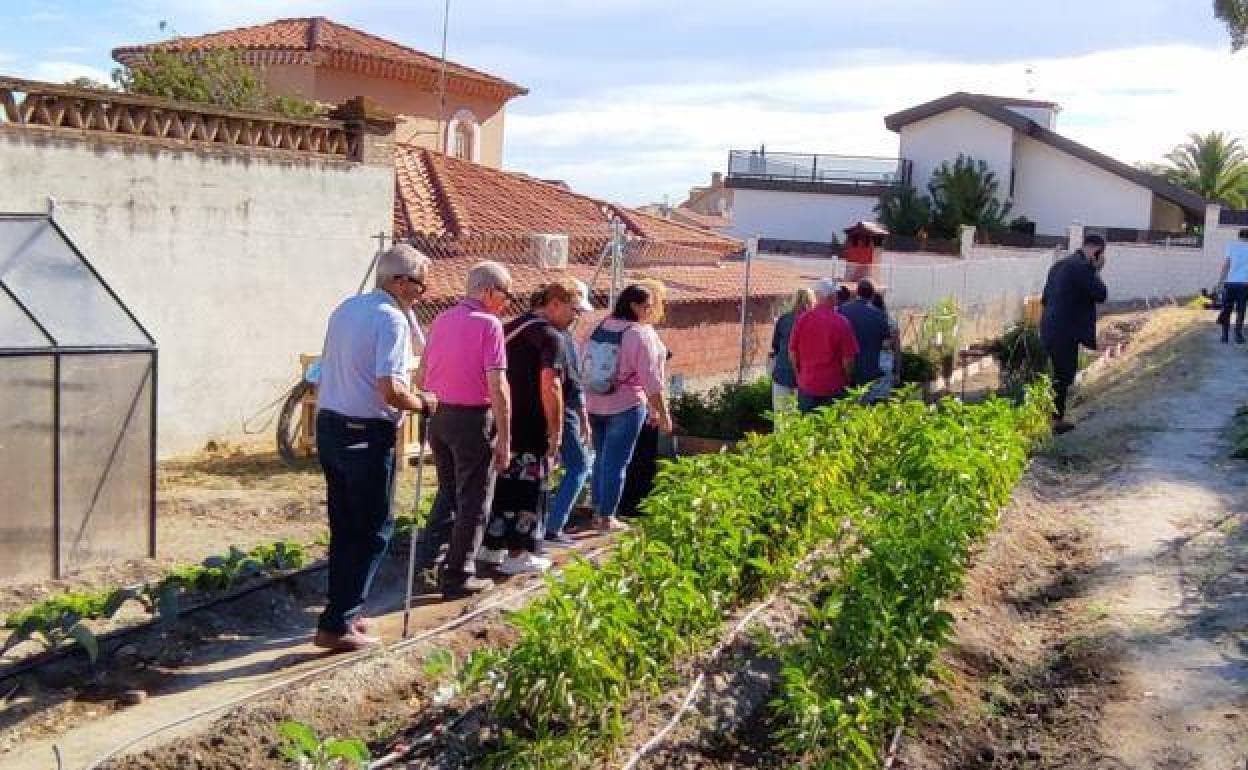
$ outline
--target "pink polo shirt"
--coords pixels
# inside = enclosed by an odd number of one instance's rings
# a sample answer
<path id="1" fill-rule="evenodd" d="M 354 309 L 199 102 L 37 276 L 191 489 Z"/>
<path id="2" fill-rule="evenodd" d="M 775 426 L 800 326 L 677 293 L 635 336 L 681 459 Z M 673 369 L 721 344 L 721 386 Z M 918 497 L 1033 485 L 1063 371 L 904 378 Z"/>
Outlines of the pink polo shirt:
<path id="1" fill-rule="evenodd" d="M 647 402 L 647 394 L 661 393 L 664 387 L 666 351 L 652 326 L 634 322 L 608 318 L 603 323 L 603 328 L 609 331 L 624 331 L 621 341 L 618 363 L 617 387 L 612 393 L 604 395 L 595 394 L 587 390 L 585 394 L 587 410 L 590 414 L 605 415 L 617 414 Z"/>
<path id="2" fill-rule="evenodd" d="M 423 356 L 424 364 L 424 389 L 433 392 L 441 403 L 462 406 L 485 406 L 490 404 L 487 371 L 506 369 L 505 340 L 501 320 L 489 313 L 477 300 L 465 299 L 438 316 L 431 325 Z"/>

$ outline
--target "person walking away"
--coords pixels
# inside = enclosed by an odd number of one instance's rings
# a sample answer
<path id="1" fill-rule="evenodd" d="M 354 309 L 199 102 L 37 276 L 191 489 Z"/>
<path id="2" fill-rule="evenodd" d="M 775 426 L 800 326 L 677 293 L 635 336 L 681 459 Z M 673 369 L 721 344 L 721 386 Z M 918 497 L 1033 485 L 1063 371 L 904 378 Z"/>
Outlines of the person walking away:
<path id="1" fill-rule="evenodd" d="M 1096 305 L 1107 300 L 1107 289 L 1099 274 L 1104 266 L 1106 242 L 1100 235 L 1090 234 L 1084 240 L 1081 248 L 1059 260 L 1050 268 L 1042 294 L 1041 341 L 1051 361 L 1055 396 L 1054 433 L 1062 434 L 1075 427 L 1065 420 L 1069 388 L 1073 383 L 1077 369 L 1079 346 L 1096 349 Z"/>
<path id="2" fill-rule="evenodd" d="M 831 403 L 842 397 L 852 377 L 858 346 L 850 322 L 836 310 L 838 283 L 831 279 L 821 279 L 814 287 L 816 306 L 796 320 L 789 345 L 790 357 L 797 375 L 799 411 L 804 414 Z"/>
<path id="3" fill-rule="evenodd" d="M 641 515 L 640 503 L 650 494 L 657 471 L 660 433 L 655 413 L 649 410 L 627 468 L 620 502 L 617 508 L 617 516 L 628 518 Z M 662 322 L 665 312 L 666 287 L 657 279 L 642 279 L 636 283 L 650 291 L 654 305 L 650 324 L 655 327 Z M 655 333 L 662 351 L 665 369 L 673 356 Z"/>
<path id="4" fill-rule="evenodd" d="M 429 441 L 438 476 L 438 491 L 419 545 L 417 558 L 423 565 L 432 565 L 443 542 L 448 546 L 439 581 L 444 599 L 460 598 L 492 587 L 492 582 L 469 574 L 469 559 L 479 549 L 493 496 L 496 474 L 508 469 L 511 459 L 511 400 L 506 375 L 505 337 L 499 316 L 515 300 L 511 292 L 512 279 L 504 265 L 487 260 L 474 265 L 467 274 L 464 299 L 438 316 L 430 327 L 426 350 L 416 374 L 416 382 L 437 396 L 440 404 L 429 425 Z"/>
<path id="5" fill-rule="evenodd" d="M 774 325 L 769 359 L 769 366 L 772 382 L 773 412 L 778 414 L 794 409 L 797 392 L 797 379 L 789 354 L 789 342 L 796 319 L 815 305 L 814 292 L 809 288 L 803 287 L 796 290 L 793 296 L 791 309 L 780 316 Z"/>
<path id="6" fill-rule="evenodd" d="M 891 337 L 887 316 L 872 303 L 875 292 L 872 282 L 864 278 L 857 283 L 856 298 L 839 306 L 838 310 L 849 322 L 853 330 L 858 349 L 855 359 L 852 380 L 854 386 L 872 385 L 884 375 L 879 365 L 880 352 Z"/>
<path id="7" fill-rule="evenodd" d="M 565 417 L 562 381 L 564 377 L 563 347 L 559 331 L 568 327 L 576 317 L 577 288 L 568 277 L 544 285 L 533 294 L 531 310 L 504 324 L 507 359 L 507 379 L 512 399 L 511 428 L 511 456 L 508 468 L 497 477 L 492 512 L 478 561 L 497 565 L 505 576 L 545 571 L 552 562 L 539 554 L 544 538 L 546 487 L 554 460 L 559 456 Z"/>
<path id="8" fill-rule="evenodd" d="M 1222 326 L 1221 341 L 1225 344 L 1229 342 L 1230 317 L 1233 308 L 1235 315 L 1235 338 L 1237 344 L 1244 344 L 1245 340 L 1243 332 L 1245 310 L 1248 305 L 1248 227 L 1238 231 L 1238 240 L 1228 244 L 1226 254 L 1218 282 L 1222 284 L 1224 291 L 1222 306 L 1217 322 Z"/>
<path id="9" fill-rule="evenodd" d="M 891 395 L 893 386 L 900 380 L 901 350 L 900 330 L 896 319 L 889 315 L 882 295 L 877 289 L 871 299 L 872 304 L 885 315 L 889 330 L 889 337 L 879 355 L 880 378 L 875 381 L 868 392 L 868 404 L 885 400 Z"/>
<path id="10" fill-rule="evenodd" d="M 436 397 L 411 390 L 409 382 L 413 333 L 409 312 L 413 303 L 424 293 L 430 259 L 406 244 L 399 244 L 379 255 L 375 291 L 345 300 L 330 316 L 322 354 L 316 417 L 317 451 L 326 481 L 329 528 L 327 604 L 318 621 L 314 645 L 337 652 L 357 651 L 380 643 L 365 632 L 369 629 L 362 613 L 393 530 L 392 509 L 397 430 L 406 411 L 436 412 Z"/>
<path id="11" fill-rule="evenodd" d="M 575 544 L 574 540 L 563 532 L 565 525 L 590 473 L 588 443 L 591 435 L 589 416 L 586 407 L 580 367 L 579 353 L 571 329 L 581 315 L 593 310 L 586 284 L 578 279 L 572 279 L 576 294 L 573 302 L 574 320 L 567 328 L 559 329 L 561 345 L 561 362 L 564 415 L 559 460 L 563 474 L 546 516 L 545 527 L 545 539 L 548 544 L 559 547 L 569 547 Z"/>
<path id="12" fill-rule="evenodd" d="M 671 420 L 663 388 L 665 379 L 664 352 L 651 324 L 657 305 L 651 291 L 634 283 L 620 292 L 610 316 L 599 324 L 589 337 L 582 356 L 582 366 L 595 455 L 592 474 L 595 529 L 604 532 L 627 528 L 616 516 L 627 467 L 648 412 L 653 411 L 659 429 L 668 434 L 671 430 Z"/>

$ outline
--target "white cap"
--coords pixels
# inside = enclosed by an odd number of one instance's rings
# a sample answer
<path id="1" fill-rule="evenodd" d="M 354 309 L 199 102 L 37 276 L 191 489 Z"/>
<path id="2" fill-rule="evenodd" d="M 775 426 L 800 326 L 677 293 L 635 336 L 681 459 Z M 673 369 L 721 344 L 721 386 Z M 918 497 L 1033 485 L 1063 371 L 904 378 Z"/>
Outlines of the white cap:
<path id="1" fill-rule="evenodd" d="M 592 312 L 594 308 L 589 301 L 589 294 L 587 285 L 579 279 L 572 279 L 577 289 L 577 296 L 574 304 L 577 310 L 584 312 Z"/>
<path id="2" fill-rule="evenodd" d="M 816 282 L 813 288 L 816 295 L 820 299 L 836 295 L 840 285 L 838 281 L 832 278 L 822 278 Z"/>

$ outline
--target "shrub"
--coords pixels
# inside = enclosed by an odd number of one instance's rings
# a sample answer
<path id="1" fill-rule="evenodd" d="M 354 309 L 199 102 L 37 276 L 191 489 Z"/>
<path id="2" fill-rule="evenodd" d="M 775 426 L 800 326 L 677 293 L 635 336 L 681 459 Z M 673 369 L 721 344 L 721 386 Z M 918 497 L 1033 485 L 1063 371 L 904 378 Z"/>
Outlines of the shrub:
<path id="1" fill-rule="evenodd" d="M 693 392 L 683 393 L 672 400 L 672 417 L 681 432 L 686 435 L 727 440 L 739 440 L 749 433 L 767 433 L 772 429 L 772 422 L 768 414 L 771 409 L 771 381 L 766 377 L 751 383 L 721 385 L 704 394 Z"/>

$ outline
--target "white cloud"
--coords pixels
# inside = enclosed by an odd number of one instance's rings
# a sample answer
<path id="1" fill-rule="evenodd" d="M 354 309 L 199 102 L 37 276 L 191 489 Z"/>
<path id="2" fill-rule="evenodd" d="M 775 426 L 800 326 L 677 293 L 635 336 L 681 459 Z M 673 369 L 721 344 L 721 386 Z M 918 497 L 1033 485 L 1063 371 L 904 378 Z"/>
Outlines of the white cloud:
<path id="1" fill-rule="evenodd" d="M 845 154 L 896 154 L 897 138 L 883 127 L 883 115 L 958 90 L 1025 96 L 1031 79 L 1035 98 L 1053 99 L 1064 107 L 1057 126 L 1063 134 L 1124 161 L 1156 160 L 1190 132 L 1217 129 L 1243 132 L 1248 125 L 1248 112 L 1229 83 L 1248 82 L 1248 56 L 1233 57 L 1221 49 L 1166 46 L 1115 50 L 1080 56 L 985 63 L 911 59 L 901 52 L 874 51 L 836 66 L 787 71 L 734 81 L 639 85 L 563 102 L 539 113 L 527 113 L 522 100 L 507 117 L 508 165 L 545 177 L 561 177 L 581 191 L 636 203 L 668 196 L 680 200 L 690 185 L 703 183 L 710 171 L 723 169 L 729 148 L 765 145 L 775 150 Z M 1030 79 L 1024 72 L 1028 64 L 1035 70 Z"/>
<path id="2" fill-rule="evenodd" d="M 36 63 L 26 71 L 25 75 L 31 79 L 53 83 L 63 83 L 81 77 L 87 77 L 102 83 L 110 83 L 109 73 L 94 67 L 73 62 L 61 61 L 42 61 Z"/>

